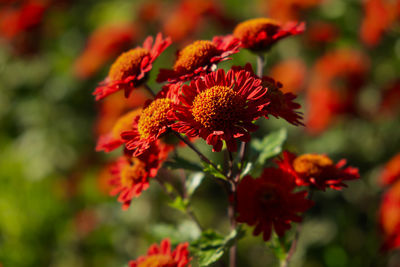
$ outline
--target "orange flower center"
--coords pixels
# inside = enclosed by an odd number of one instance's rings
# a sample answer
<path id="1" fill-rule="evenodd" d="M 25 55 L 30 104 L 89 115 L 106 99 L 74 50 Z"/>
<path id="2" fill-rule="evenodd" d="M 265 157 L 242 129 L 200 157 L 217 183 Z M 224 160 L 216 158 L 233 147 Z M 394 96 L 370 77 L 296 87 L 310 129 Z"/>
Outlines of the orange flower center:
<path id="1" fill-rule="evenodd" d="M 205 66 L 210 63 L 211 58 L 218 54 L 218 50 L 216 46 L 210 41 L 199 40 L 187 46 L 179 52 L 178 57 L 173 67 L 175 71 L 182 71 L 189 72 L 193 71 L 199 67 Z"/>
<path id="2" fill-rule="evenodd" d="M 151 137 L 149 136 L 157 135 L 161 128 L 167 126 L 168 122 L 168 118 L 167 114 L 171 107 L 171 100 L 167 98 L 161 98 L 153 101 L 148 107 L 143 110 L 138 123 L 138 130 L 141 138 L 144 139 Z"/>
<path id="3" fill-rule="evenodd" d="M 132 165 L 128 164 L 123 167 L 120 174 L 121 180 L 121 184 L 125 187 L 132 187 L 136 182 L 146 175 L 145 163 L 140 160 L 136 158 L 132 158 Z"/>
<path id="4" fill-rule="evenodd" d="M 328 157 L 324 155 L 310 154 L 305 154 L 296 158 L 293 162 L 293 166 L 296 172 L 299 173 L 309 176 L 317 176 L 321 174 L 324 170 L 333 166 L 333 161 Z"/>
<path id="5" fill-rule="evenodd" d="M 229 87 L 223 86 L 214 86 L 202 92 L 196 96 L 193 102 L 191 111 L 194 119 L 205 127 L 211 130 L 224 130 L 229 127 L 230 127 L 241 120 L 242 115 L 246 102 L 239 94 Z"/>
<path id="6" fill-rule="evenodd" d="M 157 255 L 152 255 L 146 256 L 146 257 L 143 262 L 138 263 L 137 267 L 171 267 L 176 266 L 176 263 L 174 259 L 173 259 L 171 255 L 159 254 L 155 254 Z"/>
<path id="7" fill-rule="evenodd" d="M 114 125 L 111 133 L 113 138 L 116 139 L 120 139 L 120 136 L 122 132 L 127 131 L 132 129 L 132 127 L 133 121 L 136 116 L 140 115 L 142 109 L 138 108 L 120 117 Z"/>
<path id="8" fill-rule="evenodd" d="M 150 56 L 150 51 L 146 49 L 138 47 L 139 48 L 132 49 L 120 55 L 117 59 L 112 65 L 109 72 L 108 77 L 113 81 L 122 80 L 130 76 L 134 75 L 138 75 L 140 72 L 140 66 L 142 61 L 145 56 Z"/>
<path id="9" fill-rule="evenodd" d="M 266 32 L 268 36 L 272 36 L 279 30 L 280 26 L 279 22 L 275 20 L 268 18 L 257 18 L 255 19 L 247 20 L 237 25 L 233 33 L 234 36 L 242 41 L 245 45 L 254 43 L 256 41 L 255 38 L 260 32 Z"/>

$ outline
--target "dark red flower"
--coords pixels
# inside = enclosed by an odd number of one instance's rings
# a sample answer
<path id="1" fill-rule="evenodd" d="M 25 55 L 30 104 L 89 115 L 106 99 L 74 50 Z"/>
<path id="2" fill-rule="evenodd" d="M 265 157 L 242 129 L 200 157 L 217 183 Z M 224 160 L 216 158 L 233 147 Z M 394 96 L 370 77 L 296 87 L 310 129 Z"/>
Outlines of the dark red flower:
<path id="1" fill-rule="evenodd" d="M 112 179 L 110 180 L 110 184 L 114 187 L 110 193 L 113 196 L 119 194 L 118 201 L 124 204 L 122 207 L 125 211 L 129 207 L 132 199 L 140 196 L 141 192 L 149 187 L 149 178 L 155 177 L 163 161 L 167 158 L 170 147 L 165 145 L 158 141 L 152 143 L 152 146 L 144 153 L 143 153 L 138 157 L 131 157 L 121 156 L 118 160 L 111 168 Z"/>
<path id="2" fill-rule="evenodd" d="M 154 244 L 148 249 L 147 255 L 141 256 L 137 259 L 129 262 L 129 267 L 190 267 L 191 265 L 189 264 L 191 259 L 189 256 L 188 243 L 183 243 L 179 244 L 172 252 L 171 249 L 171 244 L 169 239 L 165 239 L 161 241 L 160 247 L 158 244 Z"/>
<path id="3" fill-rule="evenodd" d="M 388 185 L 392 184 L 398 180 L 400 180 L 400 153 L 399 153 L 392 158 L 385 165 L 383 170 L 381 174 L 380 180 L 383 185 Z"/>
<path id="4" fill-rule="evenodd" d="M 173 82 L 190 80 L 210 72 L 214 69 L 217 63 L 230 59 L 229 56 L 239 51 L 240 41 L 229 34 L 228 36 L 215 36 L 212 41 L 204 40 L 195 41 L 195 42 L 185 47 L 177 53 L 177 58 L 174 64 L 173 70 L 161 69 L 157 79 L 158 82 L 162 82 L 166 81 Z"/>
<path id="5" fill-rule="evenodd" d="M 136 117 L 132 126 L 132 130 L 128 131 L 122 132 L 121 136 L 126 145 L 126 149 L 130 150 L 133 156 L 138 156 L 148 149 L 158 138 L 168 130 L 168 128 L 172 123 L 169 113 L 171 113 L 173 101 L 171 99 L 162 97 L 163 93 L 161 93 L 153 100 L 146 103 L 142 111 L 141 115 Z"/>
<path id="6" fill-rule="evenodd" d="M 125 90 L 125 96 L 128 97 L 133 89 L 141 85 L 147 79 L 147 74 L 152 68 L 152 64 L 155 60 L 171 43 L 170 38 L 163 39 L 161 33 L 159 33 L 156 38 L 153 45 L 153 37 L 149 36 L 144 42 L 142 47 L 137 47 L 126 52 L 120 55 L 111 67 L 107 77 L 96 89 L 93 94 L 96 96 L 96 100 L 99 100 L 117 91 L 121 90 Z"/>
<path id="7" fill-rule="evenodd" d="M 311 185 L 320 190 L 325 190 L 327 187 L 338 190 L 348 186 L 343 182 L 360 178 L 357 168 L 351 167 L 342 168 L 346 165 L 346 161 L 344 158 L 335 164 L 330 158 L 325 155 L 317 154 L 305 154 L 298 156 L 292 153 L 285 151 L 283 154 L 283 159 L 276 161 L 280 169 L 291 174 L 295 179 L 295 183 L 299 186 L 311 186 Z"/>
<path id="8" fill-rule="evenodd" d="M 138 108 L 125 114 L 118 119 L 109 133 L 101 135 L 98 140 L 96 147 L 96 151 L 102 151 L 109 152 L 119 147 L 124 143 L 121 137 L 121 133 L 132 129 L 133 122 L 135 118 L 141 114 L 142 109 Z"/>
<path id="9" fill-rule="evenodd" d="M 178 121 L 172 125 L 173 129 L 190 137 L 202 137 L 208 144 L 213 146 L 213 151 L 219 151 L 222 149 L 223 141 L 225 141 L 229 151 L 236 151 L 237 147 L 236 138 L 247 143 L 250 139 L 250 132 L 256 131 L 258 127 L 252 122 L 265 114 L 264 107 L 269 103 L 268 99 L 264 97 L 267 92 L 267 90 L 261 86 L 261 80 L 253 77 L 252 74 L 244 70 L 237 71 L 231 70 L 225 74 L 224 70 L 220 69 L 190 83 L 190 85 L 183 85 L 181 94 L 179 98 L 181 105 L 174 105 L 175 116 L 174 119 Z"/>
<path id="10" fill-rule="evenodd" d="M 284 38 L 289 36 L 296 35 L 301 33 L 305 31 L 305 26 L 304 22 L 300 23 L 291 22 L 284 25 L 281 25 L 278 21 L 268 18 L 257 18 L 255 19 L 251 19 L 238 24 L 234 30 L 233 35 L 241 41 L 242 47 L 250 50 L 256 52 L 260 52 L 269 50 L 275 43 Z"/>
<path id="11" fill-rule="evenodd" d="M 386 250 L 399 249 L 400 247 L 400 181 L 398 181 L 384 194 L 380 209 L 379 216 L 379 220 L 381 229 L 384 236 L 384 242 L 382 246 L 382 250 Z"/>
<path id="12" fill-rule="evenodd" d="M 265 241 L 269 240 L 273 228 L 280 237 L 291 227 L 290 222 L 300 222 L 302 219 L 301 214 L 310 208 L 313 204 L 312 200 L 306 199 L 307 191 L 294 192 L 296 186 L 291 175 L 283 170 L 275 168 L 266 168 L 260 177 L 255 179 L 250 176 L 245 176 L 238 185 L 237 196 L 237 210 L 238 214 L 237 221 L 248 225 L 255 226 L 253 234 L 258 235 L 262 233 Z"/>

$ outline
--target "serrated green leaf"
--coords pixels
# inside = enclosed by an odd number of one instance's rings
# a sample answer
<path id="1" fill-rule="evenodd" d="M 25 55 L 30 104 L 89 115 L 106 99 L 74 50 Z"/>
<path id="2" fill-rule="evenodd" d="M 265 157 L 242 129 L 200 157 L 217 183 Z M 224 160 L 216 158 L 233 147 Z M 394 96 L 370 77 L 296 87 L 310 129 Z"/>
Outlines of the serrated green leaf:
<path id="1" fill-rule="evenodd" d="M 186 182 L 187 193 L 189 197 L 191 197 L 195 191 L 202 182 L 205 175 L 203 172 L 197 172 L 188 176 L 188 178 Z"/>
<path id="2" fill-rule="evenodd" d="M 213 263 L 219 260 L 223 255 L 234 243 L 234 241 L 242 237 L 244 233 L 242 229 L 239 226 L 237 229 L 232 231 L 228 236 L 223 236 L 211 230 L 204 231 L 199 239 L 191 243 L 191 247 L 193 255 L 197 258 L 199 266 L 208 266 Z"/>

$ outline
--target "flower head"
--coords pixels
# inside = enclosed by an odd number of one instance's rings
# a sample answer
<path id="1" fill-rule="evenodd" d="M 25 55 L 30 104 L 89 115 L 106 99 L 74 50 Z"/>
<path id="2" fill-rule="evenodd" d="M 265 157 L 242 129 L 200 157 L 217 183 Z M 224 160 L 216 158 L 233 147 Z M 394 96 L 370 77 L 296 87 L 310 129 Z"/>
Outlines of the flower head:
<path id="1" fill-rule="evenodd" d="M 222 61 L 228 60 L 230 55 L 238 52 L 240 42 L 235 38 L 229 35 L 229 36 L 215 36 L 212 41 L 204 40 L 195 41 L 178 52 L 177 57 L 172 70 L 165 69 L 161 69 L 157 79 L 158 82 L 169 81 L 169 82 L 186 81 L 200 76 L 201 75 L 212 71 L 214 65 Z"/>
<path id="2" fill-rule="evenodd" d="M 159 138 L 162 134 L 166 132 L 171 123 L 171 120 L 169 114 L 171 111 L 173 102 L 170 98 L 157 97 L 152 101 L 148 102 L 143 109 L 141 115 L 136 117 L 133 123 L 132 130 L 123 132 L 121 136 L 126 144 L 126 148 L 132 151 L 133 156 L 138 156 L 151 146 L 150 145 Z"/>
<path id="3" fill-rule="evenodd" d="M 358 179 L 360 177 L 357 168 L 351 167 L 342 168 L 346 165 L 346 160 L 342 159 L 336 165 L 328 156 L 320 154 L 305 154 L 298 156 L 292 153 L 285 151 L 283 154 L 283 159 L 277 161 L 279 168 L 291 174 L 295 177 L 295 183 L 299 186 L 308 186 L 312 185 L 321 190 L 325 190 L 327 187 L 338 190 L 348 186 L 343 182 L 345 181 Z"/>
<path id="4" fill-rule="evenodd" d="M 149 178 L 154 177 L 157 173 L 162 163 L 167 157 L 170 148 L 160 142 L 154 142 L 145 153 L 143 153 L 138 157 L 130 157 L 124 156 L 119 158 L 118 160 L 110 169 L 112 176 L 110 183 L 113 187 L 110 193 L 113 196 L 119 194 L 118 201 L 124 204 L 122 207 L 124 210 L 128 208 L 133 198 L 140 196 L 141 192 L 149 187 Z"/>
<path id="5" fill-rule="evenodd" d="M 198 136 L 206 140 L 208 144 L 213 146 L 213 151 L 220 151 L 222 147 L 223 142 L 225 140 L 228 150 L 233 151 L 237 150 L 236 138 L 247 143 L 250 139 L 250 132 L 256 131 L 257 127 L 252 122 L 265 114 L 263 109 L 269 102 L 264 96 L 267 90 L 261 86 L 261 80 L 255 78 L 248 72 L 244 70 L 238 71 L 231 70 L 226 73 L 221 69 L 205 76 L 182 87 L 182 93 L 179 97 L 181 105 L 174 105 L 175 119 L 178 121 L 172 125 L 173 129 L 190 137 Z"/>
<path id="6" fill-rule="evenodd" d="M 281 91 L 282 85 L 280 82 L 276 81 L 272 78 L 267 76 L 262 76 L 262 86 L 268 89 L 264 97 L 270 103 L 264 107 L 265 116 L 268 118 L 268 114 L 275 116 L 277 118 L 282 118 L 294 125 L 303 125 L 302 121 L 302 113 L 295 110 L 300 109 L 301 105 L 293 101 L 297 96 L 290 92 L 284 93 Z M 249 63 L 242 67 L 235 66 L 231 68 L 237 71 L 244 70 L 251 74 L 255 78 L 259 78 L 255 74 L 250 64 Z"/>
<path id="7" fill-rule="evenodd" d="M 387 162 L 384 167 L 383 171 L 382 171 L 380 180 L 383 185 L 388 185 L 392 184 L 398 180 L 400 180 L 400 153 L 396 155 Z"/>
<path id="8" fill-rule="evenodd" d="M 288 23 L 283 26 L 277 21 L 269 18 L 257 18 L 255 19 L 251 19 L 238 24 L 234 30 L 233 35 L 241 41 L 242 47 L 250 50 L 255 52 L 266 51 L 270 49 L 276 42 L 286 37 L 299 34 L 305 31 L 305 24 L 303 23 L 298 24 L 294 23 Z"/>
<path id="9" fill-rule="evenodd" d="M 104 150 L 105 152 L 109 152 L 117 148 L 124 143 L 121 137 L 121 133 L 132 129 L 133 122 L 135 118 L 141 114 L 142 109 L 139 108 L 129 112 L 118 119 L 109 133 L 100 136 L 97 143 L 96 151 Z"/>
<path id="10" fill-rule="evenodd" d="M 310 208 L 314 203 L 310 200 L 306 199 L 307 191 L 293 192 L 296 187 L 293 181 L 293 177 L 288 173 L 276 168 L 266 168 L 260 177 L 255 179 L 248 175 L 239 183 L 237 193 L 237 208 L 238 214 L 237 221 L 255 226 L 253 234 L 258 236 L 261 232 L 265 241 L 269 240 L 273 228 L 280 237 L 290 228 L 290 222 L 300 222 L 302 218 L 299 214 L 303 213 Z"/>
<path id="11" fill-rule="evenodd" d="M 395 182 L 391 188 L 384 194 L 380 208 L 379 215 L 379 219 L 381 230 L 384 236 L 384 242 L 382 246 L 382 250 L 387 250 L 396 249 L 400 248 L 400 181 Z"/>
<path id="12" fill-rule="evenodd" d="M 143 83 L 147 78 L 146 74 L 152 69 L 152 64 L 155 60 L 171 43 L 170 38 L 163 39 L 161 34 L 159 33 L 156 38 L 153 45 L 153 38 L 149 37 L 145 40 L 142 47 L 137 47 L 126 52 L 120 55 L 110 68 L 108 76 L 96 89 L 93 94 L 96 96 L 96 100 L 99 100 L 119 90 L 124 90 L 126 98 L 130 95 L 131 91 Z"/>
<path id="13" fill-rule="evenodd" d="M 189 261 L 190 263 L 191 258 L 189 258 L 188 243 L 182 243 L 177 246 L 172 252 L 171 249 L 171 244 L 168 238 L 161 241 L 160 245 L 156 244 L 152 245 L 145 256 L 141 256 L 137 259 L 129 262 L 129 267 L 190 267 Z"/>

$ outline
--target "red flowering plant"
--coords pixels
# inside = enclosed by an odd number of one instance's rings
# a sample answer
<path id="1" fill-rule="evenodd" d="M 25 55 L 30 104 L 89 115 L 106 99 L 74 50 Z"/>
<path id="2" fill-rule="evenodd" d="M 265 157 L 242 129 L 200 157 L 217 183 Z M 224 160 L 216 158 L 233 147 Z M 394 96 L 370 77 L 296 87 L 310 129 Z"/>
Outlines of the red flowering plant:
<path id="1" fill-rule="evenodd" d="M 302 222 L 304 215 L 314 204 L 311 192 L 315 189 L 341 189 L 346 186 L 345 182 L 359 178 L 358 169 L 345 166 L 345 159 L 335 163 L 326 155 L 308 154 L 299 156 L 285 151 L 280 157 L 286 137 L 286 130 L 263 134 L 261 124 L 272 117 L 281 118 L 296 127 L 303 127 L 301 107 L 296 101 L 296 95 L 289 90 L 283 91 L 284 85 L 274 77 L 264 76 L 264 56 L 279 40 L 304 32 L 304 23 L 283 24 L 267 18 L 262 18 L 240 23 L 231 35 L 214 37 L 211 41 L 196 41 L 179 51 L 172 70 L 161 69 L 156 80 L 160 85 L 158 90 L 147 83 L 147 73 L 152 69 L 152 63 L 169 44 L 169 38 L 164 39 L 158 34 L 154 46 L 150 37 L 142 46 L 122 54 L 111 67 L 107 79 L 95 90 L 96 99 L 100 100 L 119 90 L 124 90 L 127 102 L 131 92 L 140 85 L 153 96 L 143 104 L 131 109 L 116 121 L 113 127 L 99 138 L 96 149 L 109 152 L 123 146 L 123 154 L 110 168 L 111 195 L 117 195 L 125 210 L 135 203 L 133 199 L 139 197 L 149 187 L 152 180 L 156 181 L 172 200 L 170 205 L 184 213 L 192 220 L 199 234 L 190 240 L 184 240 L 179 233 L 173 240 L 177 247 L 172 252 L 170 239 L 163 239 L 161 245 L 152 245 L 146 254 L 129 263 L 131 267 L 157 266 L 180 267 L 189 266 L 193 262 L 203 267 L 223 260 L 222 255 L 229 250 L 229 266 L 236 266 L 237 243 L 244 234 L 246 228 L 253 227 L 252 233 L 270 244 L 280 259 L 282 266 L 287 266 L 293 254 L 301 227 L 291 227 Z M 227 204 L 227 214 L 231 225 L 229 234 L 222 235 L 213 230 L 206 230 L 203 219 L 197 217 L 191 202 L 193 194 L 202 183 L 204 177 L 212 177 L 226 192 Z M 227 70 L 219 69 L 216 64 L 239 52 L 240 47 L 256 52 L 258 65 L 255 73 L 250 63 L 243 66 L 233 66 Z M 184 150 L 191 149 L 199 158 L 203 165 L 181 155 Z M 224 163 L 219 162 L 214 158 L 224 153 Z M 174 169 L 181 169 L 178 179 Z M 202 149 L 198 149 L 197 143 L 203 143 Z M 205 146 L 209 151 L 203 153 Z"/>

